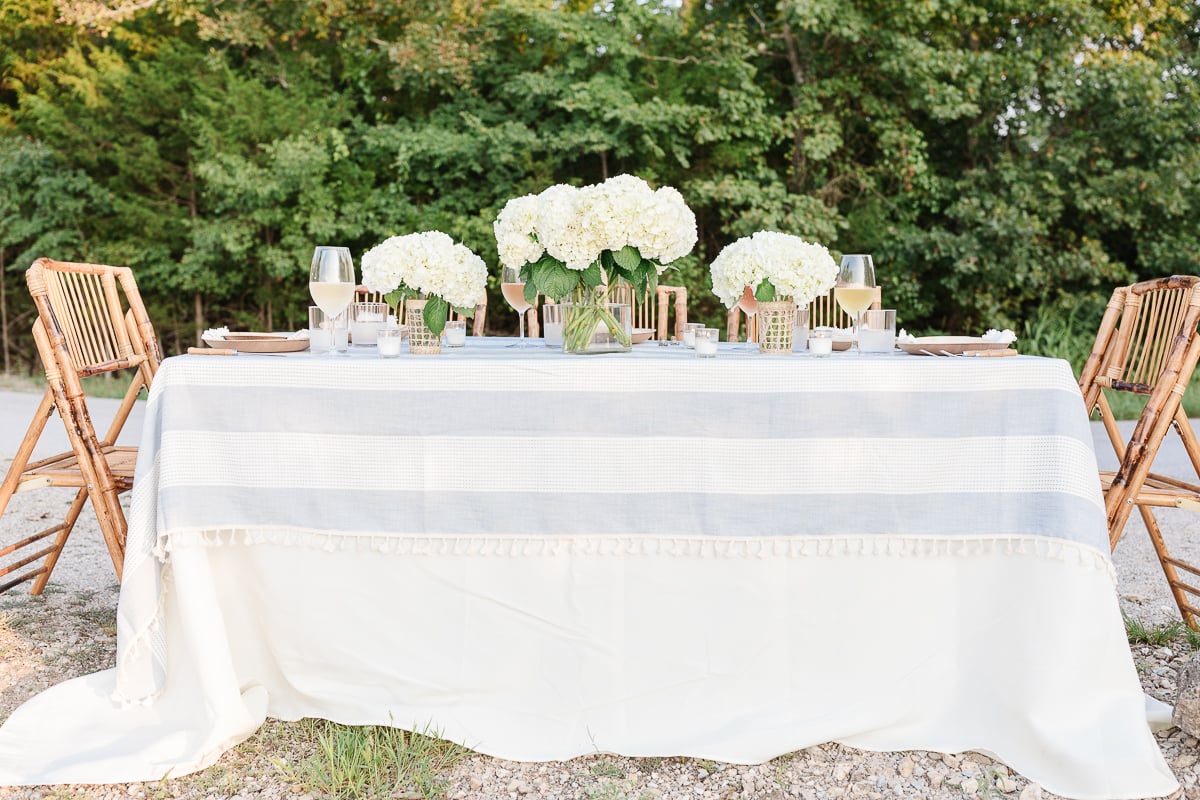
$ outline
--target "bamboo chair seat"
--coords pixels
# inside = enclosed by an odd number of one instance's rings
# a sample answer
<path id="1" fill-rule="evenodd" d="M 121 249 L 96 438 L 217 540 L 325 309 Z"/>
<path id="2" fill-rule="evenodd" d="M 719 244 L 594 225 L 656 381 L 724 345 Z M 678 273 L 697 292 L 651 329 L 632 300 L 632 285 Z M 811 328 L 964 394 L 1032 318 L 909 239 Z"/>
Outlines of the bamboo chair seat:
<path id="1" fill-rule="evenodd" d="M 1118 469 L 1099 473 L 1104 494 L 1110 545 L 1115 550 L 1134 507 L 1139 511 L 1184 622 L 1198 630 L 1200 580 L 1181 580 L 1178 569 L 1200 578 L 1200 568 L 1172 556 L 1153 511 L 1154 507 L 1200 511 L 1200 484 L 1152 472 L 1153 462 L 1170 428 L 1179 436 L 1196 476 L 1200 479 L 1200 443 L 1183 409 L 1182 399 L 1200 356 L 1200 277 L 1172 276 L 1117 288 L 1109 301 L 1094 344 L 1080 377 L 1080 386 L 1088 413 L 1097 411 L 1119 462 Z M 1105 392 L 1125 392 L 1147 397 L 1146 404 L 1127 442 L 1120 432 Z"/>
<path id="2" fill-rule="evenodd" d="M 87 486 L 76 453 L 72 451 L 62 453 L 28 464 L 18 479 L 17 493 L 30 489 L 49 486 L 78 487 Z M 125 491 L 132 488 L 138 448 L 129 446 L 106 445 L 100 448 L 100 453 L 106 461 L 115 485 L 119 491 Z"/>
<path id="3" fill-rule="evenodd" d="M 834 290 L 830 291 L 815 298 L 808 305 L 808 322 L 809 330 L 819 327 L 847 328 L 853 325 L 855 319 L 841 310 L 834 297 Z M 738 341 L 739 331 L 744 314 L 739 306 L 735 305 L 729 312 L 727 318 L 727 341 Z M 745 328 L 748 342 L 757 341 L 757 315 L 746 317 Z M 881 287 L 876 285 L 870 309 L 877 310 L 881 308 Z"/>
<path id="4" fill-rule="evenodd" d="M 0 584 L 0 593 L 32 579 L 31 594 L 41 594 L 84 505 L 90 500 L 119 581 L 122 573 L 127 525 L 118 495 L 132 487 L 138 448 L 114 444 L 140 392 L 148 387 L 161 361 L 160 351 L 130 269 L 38 259 L 25 274 L 38 315 L 33 325 L 34 340 L 49 384 L 0 488 L 0 517 L 15 493 L 49 487 L 75 488 L 77 493 L 62 522 L 22 540 L 0 547 L 0 558 L 17 557 L 11 562 L 0 564 L 0 579 L 41 561 L 37 566 Z M 132 382 L 103 438 L 94 430 L 80 378 L 118 371 L 132 371 Z M 51 416 L 59 414 L 71 444 L 72 450 L 35 461 L 29 459 Z"/>

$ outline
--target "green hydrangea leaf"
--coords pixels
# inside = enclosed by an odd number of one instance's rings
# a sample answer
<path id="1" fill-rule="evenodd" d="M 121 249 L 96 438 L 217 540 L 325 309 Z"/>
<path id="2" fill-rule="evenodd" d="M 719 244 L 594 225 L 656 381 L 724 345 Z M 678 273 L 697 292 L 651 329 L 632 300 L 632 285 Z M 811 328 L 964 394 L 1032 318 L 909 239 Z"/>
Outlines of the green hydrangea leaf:
<path id="1" fill-rule="evenodd" d="M 613 257 L 617 264 L 626 270 L 631 272 L 637 269 L 643 260 L 639 250 L 631 246 L 627 245 L 619 250 L 613 252 Z"/>
<path id="2" fill-rule="evenodd" d="M 425 323 L 435 335 L 440 335 L 444 329 L 448 314 L 449 306 L 445 300 L 437 296 L 430 296 L 427 300 L 423 312 L 423 316 Z"/>

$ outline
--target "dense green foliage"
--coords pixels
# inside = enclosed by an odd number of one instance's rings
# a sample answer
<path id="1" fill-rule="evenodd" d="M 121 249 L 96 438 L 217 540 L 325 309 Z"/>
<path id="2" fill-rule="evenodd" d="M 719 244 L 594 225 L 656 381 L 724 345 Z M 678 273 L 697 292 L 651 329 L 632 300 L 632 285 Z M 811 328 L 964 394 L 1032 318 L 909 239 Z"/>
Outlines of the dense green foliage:
<path id="1" fill-rule="evenodd" d="M 496 264 L 491 223 L 506 199 L 560 182 L 590 183 L 624 171 L 679 188 L 698 215 L 701 244 L 663 281 L 688 285 L 693 315 L 715 322 L 724 313 L 707 287 L 707 264 L 729 240 L 765 228 L 798 234 L 841 252 L 873 252 L 886 300 L 909 330 L 976 333 L 986 326 L 1020 327 L 1037 315 L 1075 314 L 1091 323 L 1112 286 L 1139 277 L 1200 270 L 1200 104 L 1197 97 L 1200 6 L 1196 1 L 928 0 L 899 4 L 877 0 L 679 1 L 467 0 L 252 0 L 234 4 L 197 0 L 0 0 L 0 266 L 4 272 L 4 321 L 14 368 L 28 364 L 28 313 L 20 272 L 38 255 L 132 265 L 167 349 L 178 350 L 209 324 L 299 327 L 307 304 L 305 269 L 314 243 L 346 244 L 359 253 L 391 235 L 439 228 Z M 497 292 L 488 326 L 497 332 L 516 328 Z"/>

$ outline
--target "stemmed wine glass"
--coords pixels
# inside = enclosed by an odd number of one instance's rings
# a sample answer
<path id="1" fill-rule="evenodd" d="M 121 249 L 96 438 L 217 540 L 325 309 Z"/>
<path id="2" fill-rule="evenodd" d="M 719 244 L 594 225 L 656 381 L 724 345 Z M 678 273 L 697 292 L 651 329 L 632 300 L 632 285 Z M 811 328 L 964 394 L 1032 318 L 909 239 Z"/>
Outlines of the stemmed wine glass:
<path id="1" fill-rule="evenodd" d="M 857 340 L 861 324 L 861 314 L 872 304 L 876 284 L 872 257 L 868 254 L 848 254 L 841 257 L 840 270 L 834 292 L 835 300 L 845 313 L 854 318 L 855 343 L 854 350 L 860 353 Z"/>
<path id="2" fill-rule="evenodd" d="M 526 348 L 528 346 L 525 337 L 525 314 L 533 305 L 524 297 L 525 283 L 520 277 L 519 268 L 503 266 L 501 284 L 502 295 L 511 307 L 518 312 L 519 320 L 519 342 L 508 347 Z"/>
<path id="3" fill-rule="evenodd" d="M 323 311 L 330 326 L 330 354 L 334 353 L 336 349 L 335 335 L 337 318 L 344 314 L 353 297 L 356 286 L 356 280 L 353 262 L 349 249 L 345 247 L 327 246 L 317 246 L 314 251 L 310 269 L 309 291 L 314 303 Z"/>
<path id="4" fill-rule="evenodd" d="M 742 296 L 737 302 L 736 307 L 740 308 L 746 318 L 746 341 L 744 345 L 732 348 L 738 351 L 753 351 L 753 319 L 758 309 L 758 302 L 755 296 L 754 287 L 747 285 Z"/>

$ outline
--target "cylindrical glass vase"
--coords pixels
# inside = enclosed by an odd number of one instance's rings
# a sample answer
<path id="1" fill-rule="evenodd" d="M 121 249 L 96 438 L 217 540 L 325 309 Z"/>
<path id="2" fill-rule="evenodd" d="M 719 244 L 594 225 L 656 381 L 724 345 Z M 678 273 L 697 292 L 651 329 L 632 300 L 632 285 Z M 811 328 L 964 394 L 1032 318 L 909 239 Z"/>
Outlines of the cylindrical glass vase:
<path id="1" fill-rule="evenodd" d="M 632 308 L 629 304 L 604 302 L 604 294 L 599 292 L 599 300 L 587 296 L 564 307 L 562 349 L 564 353 L 579 354 L 614 353 L 630 352 L 632 347 Z"/>

